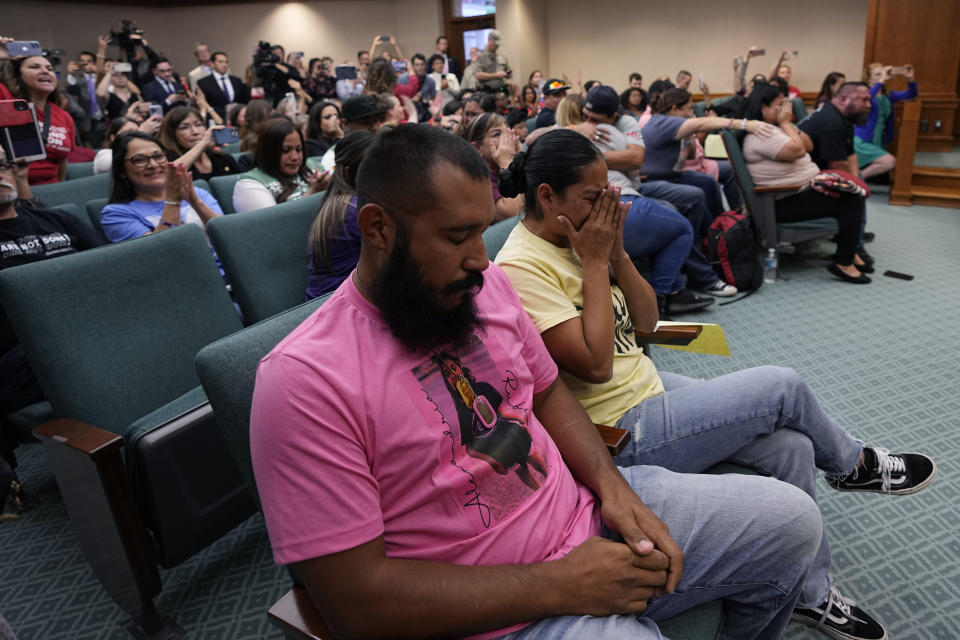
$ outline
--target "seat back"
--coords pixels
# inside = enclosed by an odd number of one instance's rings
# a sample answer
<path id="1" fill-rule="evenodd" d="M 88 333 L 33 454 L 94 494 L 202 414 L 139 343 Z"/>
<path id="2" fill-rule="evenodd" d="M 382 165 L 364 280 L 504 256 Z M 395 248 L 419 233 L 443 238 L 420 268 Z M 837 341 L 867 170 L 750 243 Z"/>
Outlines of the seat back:
<path id="1" fill-rule="evenodd" d="M 66 180 L 73 180 L 79 178 L 86 177 L 94 175 L 93 162 L 69 163 L 67 164 L 66 173 Z"/>
<path id="2" fill-rule="evenodd" d="M 236 174 L 214 177 L 210 179 L 210 192 L 219 203 L 224 214 L 230 214 L 235 213 L 232 200 L 233 192 L 236 182 L 244 176 L 244 174 Z"/>
<path id="3" fill-rule="evenodd" d="M 309 231 L 323 198 L 320 193 L 257 211 L 215 218 L 208 223 L 207 230 L 244 317 L 245 324 L 253 324 L 304 302 L 307 279 L 307 247 Z"/>
<path id="4" fill-rule="evenodd" d="M 740 142 L 732 131 L 724 129 L 721 134 L 728 158 L 736 180 L 748 210 L 754 216 L 759 215 L 761 203 L 755 192 L 755 184 L 747 167 Z"/>
<path id="5" fill-rule="evenodd" d="M 86 226 L 91 226 L 91 222 L 85 211 L 81 211 L 82 204 L 79 206 L 73 203 L 66 203 L 50 207 L 50 209 L 57 211 L 62 211 Z"/>
<path id="6" fill-rule="evenodd" d="M 57 415 L 74 418 L 122 435 L 131 423 L 198 385 L 193 359 L 202 346 L 241 328 L 240 320 L 226 291 L 201 229 L 194 225 L 184 225 L 165 232 L 70 255 L 0 271 L 0 295 L 11 322 L 26 351 L 38 379 Z"/>
<path id="7" fill-rule="evenodd" d="M 505 242 L 507 238 L 520 221 L 522 216 L 518 215 L 499 222 L 492 225 L 483 233 L 483 240 L 489 260 L 493 261 Z"/>
<path id="8" fill-rule="evenodd" d="M 536 123 L 537 117 L 531 117 L 526 120 L 526 125 L 528 132 L 534 131 L 536 127 Z"/>
<path id="9" fill-rule="evenodd" d="M 50 207 L 62 204 L 73 203 L 83 207 L 86 202 L 94 199 L 108 197 L 111 183 L 111 177 L 109 173 L 105 173 L 48 184 L 36 185 L 31 187 L 32 194 L 46 206 Z"/>
<path id="10" fill-rule="evenodd" d="M 330 297 L 326 295 L 298 306 L 217 341 L 201 349 L 196 358 L 196 369 L 224 437 L 241 473 L 258 503 L 251 461 L 249 437 L 252 397 L 258 362 L 282 340 Z"/>
<path id="11" fill-rule="evenodd" d="M 97 199 L 91 200 L 86 203 L 86 210 L 90 223 L 102 232 L 102 226 L 100 220 L 100 214 L 104 207 L 108 204 L 109 200 L 108 198 L 99 198 Z"/>
<path id="12" fill-rule="evenodd" d="M 235 154 L 240 152 L 241 142 L 234 142 L 221 147 L 221 152 L 226 153 Z"/>

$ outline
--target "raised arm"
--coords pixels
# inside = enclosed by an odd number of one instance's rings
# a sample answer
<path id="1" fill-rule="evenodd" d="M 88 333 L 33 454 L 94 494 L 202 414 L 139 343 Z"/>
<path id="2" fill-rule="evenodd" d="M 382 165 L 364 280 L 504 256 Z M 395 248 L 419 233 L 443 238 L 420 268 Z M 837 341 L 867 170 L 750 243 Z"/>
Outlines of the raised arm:
<path id="1" fill-rule="evenodd" d="M 714 132 L 726 128 L 737 130 L 744 130 L 750 133 L 755 133 L 763 137 L 767 137 L 773 133 L 775 128 L 771 125 L 758 120 L 754 120 L 713 117 L 703 117 L 701 118 L 687 118 L 677 131 L 675 139 L 680 140 L 696 133 L 705 132 Z"/>

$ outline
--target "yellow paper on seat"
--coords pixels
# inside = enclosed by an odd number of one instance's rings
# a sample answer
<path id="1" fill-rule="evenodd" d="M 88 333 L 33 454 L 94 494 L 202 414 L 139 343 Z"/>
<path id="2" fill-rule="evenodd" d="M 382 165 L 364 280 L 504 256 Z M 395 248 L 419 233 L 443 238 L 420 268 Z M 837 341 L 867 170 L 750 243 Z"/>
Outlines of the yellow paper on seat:
<path id="1" fill-rule="evenodd" d="M 655 344 L 660 347 L 707 354 L 727 356 L 731 355 L 723 328 L 717 324 L 670 321 L 659 321 L 656 328 L 667 327 L 673 325 L 700 326 L 702 328 L 699 336 L 687 345 L 677 345 Z"/>
<path id="2" fill-rule="evenodd" d="M 706 137 L 704 144 L 704 154 L 707 158 L 720 159 L 727 159 L 727 153 L 720 134 L 711 134 Z"/>

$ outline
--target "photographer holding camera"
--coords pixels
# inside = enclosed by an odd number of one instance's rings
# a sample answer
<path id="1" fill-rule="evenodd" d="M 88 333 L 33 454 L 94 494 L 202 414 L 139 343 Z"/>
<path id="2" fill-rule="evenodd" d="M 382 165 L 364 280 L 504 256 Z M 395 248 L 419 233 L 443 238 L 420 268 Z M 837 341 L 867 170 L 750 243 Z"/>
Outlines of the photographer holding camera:
<path id="1" fill-rule="evenodd" d="M 282 47 L 272 46 L 268 42 L 260 41 L 253 57 L 253 64 L 254 74 L 263 90 L 265 99 L 275 106 L 283 99 L 286 93 L 291 91 L 290 80 L 300 81 L 300 74 L 283 63 Z"/>

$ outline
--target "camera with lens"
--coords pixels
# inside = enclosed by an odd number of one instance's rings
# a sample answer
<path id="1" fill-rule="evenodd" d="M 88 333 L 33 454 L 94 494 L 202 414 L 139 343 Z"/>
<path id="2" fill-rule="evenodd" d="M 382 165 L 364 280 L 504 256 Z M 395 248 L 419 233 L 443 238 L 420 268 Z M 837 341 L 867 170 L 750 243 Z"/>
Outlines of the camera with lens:
<path id="1" fill-rule="evenodd" d="M 134 44 L 134 40 L 133 36 L 142 36 L 144 32 L 143 28 L 136 26 L 135 21 L 129 20 L 122 20 L 120 31 L 111 30 L 108 44 L 118 46 L 122 49 L 127 49 L 132 48 Z"/>
<path id="2" fill-rule="evenodd" d="M 44 51 L 44 57 L 50 62 L 52 66 L 57 67 L 62 63 L 62 57 L 66 55 L 66 51 L 62 49 L 51 49 Z"/>
<path id="3" fill-rule="evenodd" d="M 272 51 L 270 42 L 260 41 L 253 55 L 253 63 L 254 71 L 264 91 L 265 98 L 275 105 L 281 100 L 289 89 L 287 82 L 288 75 L 274 65 L 283 63 L 280 57 Z"/>

